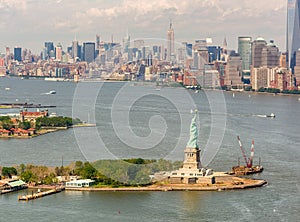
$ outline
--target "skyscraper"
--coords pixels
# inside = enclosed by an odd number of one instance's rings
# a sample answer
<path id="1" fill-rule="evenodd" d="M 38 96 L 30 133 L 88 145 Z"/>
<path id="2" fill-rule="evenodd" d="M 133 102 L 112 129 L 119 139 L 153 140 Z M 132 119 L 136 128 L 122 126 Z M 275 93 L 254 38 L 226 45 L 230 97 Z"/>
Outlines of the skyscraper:
<path id="1" fill-rule="evenodd" d="M 252 67 L 255 68 L 265 67 L 272 68 L 279 66 L 279 61 L 280 55 L 278 47 L 275 45 L 273 40 L 272 40 L 268 43 L 262 38 L 260 37 L 253 41 L 252 46 Z"/>
<path id="2" fill-rule="evenodd" d="M 100 47 L 100 35 L 96 35 L 96 49 L 98 49 L 99 51 Z"/>
<path id="3" fill-rule="evenodd" d="M 15 47 L 14 50 L 14 60 L 21 62 L 22 60 L 22 48 L 19 47 Z"/>
<path id="4" fill-rule="evenodd" d="M 55 57 L 57 61 L 62 61 L 62 46 L 59 42 L 55 49 Z"/>
<path id="5" fill-rule="evenodd" d="M 227 64 L 225 68 L 225 77 L 224 81 L 225 85 L 229 88 L 240 88 L 243 86 L 242 77 L 242 60 L 240 56 L 234 52 L 233 52 L 229 55 L 228 59 Z"/>
<path id="6" fill-rule="evenodd" d="M 10 48 L 8 47 L 6 47 L 6 51 L 5 55 L 6 59 L 6 64 L 8 64 L 11 56 L 10 55 Z"/>
<path id="7" fill-rule="evenodd" d="M 245 70 L 250 70 L 251 60 L 251 46 L 252 38 L 250 37 L 246 37 L 246 36 L 244 37 L 238 37 L 238 52 L 240 56 L 242 59 L 242 69 Z"/>
<path id="8" fill-rule="evenodd" d="M 263 38 L 259 37 L 257 39 L 253 41 L 252 46 L 252 66 L 253 68 L 257 68 L 262 67 L 263 59 L 263 53 L 262 53 L 265 48 L 266 48 L 267 44 L 267 43 Z"/>
<path id="9" fill-rule="evenodd" d="M 54 46 L 53 42 L 45 42 L 46 54 L 45 56 L 47 57 L 51 57 L 50 56 L 52 50 L 54 53 Z"/>
<path id="10" fill-rule="evenodd" d="M 300 51 L 299 49 L 296 53 L 296 57 L 294 69 L 294 74 L 296 86 L 300 86 Z"/>
<path id="11" fill-rule="evenodd" d="M 128 53 L 128 49 L 130 46 L 130 37 L 127 31 L 127 35 L 123 38 L 123 51 L 124 53 Z"/>
<path id="12" fill-rule="evenodd" d="M 83 43 L 83 60 L 89 63 L 93 62 L 95 58 L 95 43 L 93 42 L 87 42 Z"/>
<path id="13" fill-rule="evenodd" d="M 76 58 L 79 57 L 78 52 L 78 41 L 74 40 L 72 43 L 72 57 L 74 60 L 75 62 L 76 60 Z"/>
<path id="14" fill-rule="evenodd" d="M 300 0 L 288 0 L 287 13 L 287 34 L 286 38 L 287 56 L 287 62 L 288 68 L 291 68 L 293 73 L 294 73 L 294 68 L 296 61 L 296 53 L 297 51 L 300 47 Z"/>
<path id="15" fill-rule="evenodd" d="M 174 31 L 172 26 L 172 22 L 170 22 L 170 26 L 167 32 L 167 61 L 171 61 L 172 57 L 175 56 L 174 51 L 175 53 L 174 36 Z"/>

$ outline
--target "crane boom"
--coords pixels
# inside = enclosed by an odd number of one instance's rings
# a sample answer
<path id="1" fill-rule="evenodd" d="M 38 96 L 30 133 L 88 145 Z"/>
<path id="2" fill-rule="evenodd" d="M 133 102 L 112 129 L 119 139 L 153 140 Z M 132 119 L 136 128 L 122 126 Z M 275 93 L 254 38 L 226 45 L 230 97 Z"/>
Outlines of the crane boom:
<path id="1" fill-rule="evenodd" d="M 242 152 L 243 157 L 245 161 L 247 168 L 249 164 L 249 162 L 246 156 L 245 151 L 243 148 L 242 144 L 240 140 L 239 136 L 237 136 L 238 141 L 240 146 L 240 148 Z"/>
<path id="2" fill-rule="evenodd" d="M 249 161 L 248 165 L 249 163 L 249 167 L 252 167 L 253 163 L 254 151 L 254 140 L 252 140 L 251 151 L 251 152 L 250 156 Z"/>

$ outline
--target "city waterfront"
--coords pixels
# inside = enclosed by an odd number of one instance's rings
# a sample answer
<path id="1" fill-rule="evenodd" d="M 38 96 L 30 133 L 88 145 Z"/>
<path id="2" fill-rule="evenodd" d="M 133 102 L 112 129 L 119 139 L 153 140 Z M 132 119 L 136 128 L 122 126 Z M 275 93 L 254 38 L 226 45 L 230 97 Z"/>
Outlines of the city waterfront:
<path id="1" fill-rule="evenodd" d="M 117 140 L 110 119 L 113 103 L 117 98 L 120 105 L 119 109 L 125 109 L 121 103 L 128 100 L 120 91 L 125 83 L 106 83 L 102 85 L 92 110 L 95 114 L 80 116 L 82 120 L 97 124 L 96 129 L 110 153 L 100 147 L 96 159 L 113 157 L 124 158 L 140 156 L 144 158 L 166 158 L 174 160 L 183 160 L 183 151 L 189 135 L 184 133 L 184 146 L 174 149 L 174 138 L 180 136 L 177 132 L 181 123 L 186 128 L 190 122 L 178 121 L 179 117 L 190 119 L 191 113 L 179 113 L 170 100 L 164 99 L 170 92 L 183 106 L 194 106 L 180 97 L 187 92 L 198 107 L 187 107 L 187 109 L 199 108 L 200 136 L 199 146 L 203 149 L 209 141 L 207 138 L 213 133 L 212 120 L 214 116 L 226 118 L 225 134 L 219 150 L 209 167 L 219 171 L 230 170 L 232 166 L 237 164 L 238 157 L 242 157 L 236 138 L 239 134 L 248 155 L 250 151 L 251 140 L 255 139 L 255 164 L 260 156 L 265 169 L 263 173 L 251 177 L 268 180 L 268 185 L 261 188 L 237 191 L 213 192 L 95 192 L 65 191 L 61 193 L 28 202 L 18 202 L 18 195 L 26 194 L 26 191 L 1 195 L 2 218 L 7 220 L 12 218 L 16 221 L 51 221 L 56 220 L 71 221 L 75 220 L 130 221 L 292 221 L 300 220 L 298 210 L 300 206 L 299 192 L 300 188 L 299 160 L 300 156 L 299 119 L 300 103 L 297 96 L 287 96 L 241 92 L 233 92 L 210 91 L 195 93 L 182 88 L 165 87 L 156 92 L 155 85 L 129 84 L 130 93 L 141 95 L 146 92 L 146 96 L 134 103 L 130 110 L 134 114 L 129 118 L 134 132 L 141 137 L 149 134 L 148 120 L 155 115 L 161 115 L 168 125 L 168 132 L 164 141 L 156 146 L 162 148 L 159 154 L 156 149 L 134 150 Z M 0 165 L 7 166 L 24 163 L 53 166 L 62 164 L 62 157 L 65 164 L 78 160 L 92 160 L 86 150 L 79 145 L 77 133 L 81 133 L 89 140 L 89 135 L 84 135 L 92 129 L 80 128 L 52 133 L 28 140 L 0 140 L 1 155 Z M 57 106 L 48 110 L 67 117 L 74 114 L 74 94 L 82 107 L 90 105 L 88 95 L 75 93 L 80 85 L 70 82 L 49 82 L 41 80 L 23 80 L 16 78 L 2 78 L 0 82 L 0 90 L 1 102 L 7 103 L 16 101 Z M 218 111 L 211 112 L 209 98 L 224 95 L 227 112 L 223 114 L 220 106 Z M 99 83 L 81 83 L 91 90 L 100 88 Z M 274 113 L 276 118 L 265 118 L 261 116 Z M 58 93 L 54 95 L 43 95 L 53 89 Z M 1 112 L 18 112 L 18 110 L 1 110 Z M 6 86 L 12 90 L 6 91 Z"/>

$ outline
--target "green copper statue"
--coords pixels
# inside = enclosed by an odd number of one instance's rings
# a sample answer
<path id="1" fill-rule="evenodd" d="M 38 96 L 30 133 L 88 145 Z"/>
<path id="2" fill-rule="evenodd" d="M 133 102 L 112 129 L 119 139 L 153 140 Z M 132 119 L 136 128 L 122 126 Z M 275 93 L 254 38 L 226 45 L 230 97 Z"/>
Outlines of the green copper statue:
<path id="1" fill-rule="evenodd" d="M 199 148 L 198 143 L 198 133 L 196 121 L 197 115 L 197 111 L 196 109 L 195 114 L 191 122 L 190 129 L 190 138 L 187 144 L 187 147 L 190 148 L 197 148 L 197 149 Z"/>

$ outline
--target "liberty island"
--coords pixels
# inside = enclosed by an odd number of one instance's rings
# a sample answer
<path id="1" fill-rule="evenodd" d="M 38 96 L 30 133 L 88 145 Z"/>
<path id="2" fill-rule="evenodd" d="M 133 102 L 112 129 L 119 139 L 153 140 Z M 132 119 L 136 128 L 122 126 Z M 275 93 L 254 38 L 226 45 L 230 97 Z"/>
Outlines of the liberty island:
<path id="1" fill-rule="evenodd" d="M 109 186 L 97 187 L 77 187 L 77 185 L 72 187 L 66 187 L 66 190 L 91 191 L 179 191 L 183 190 L 198 191 L 216 191 L 260 187 L 268 183 L 264 180 L 255 180 L 247 178 L 242 178 L 230 175 L 225 172 L 215 172 L 211 169 L 207 169 L 202 167 L 200 159 L 200 151 L 198 143 L 198 131 L 196 122 L 197 114 L 197 110 L 190 124 L 190 137 L 185 150 L 185 156 L 182 168 L 178 170 L 169 172 L 159 172 L 154 175 L 154 179 L 152 180 L 151 185 L 129 186 L 113 187 Z M 101 171 L 100 167 L 96 167 L 97 170 Z"/>

